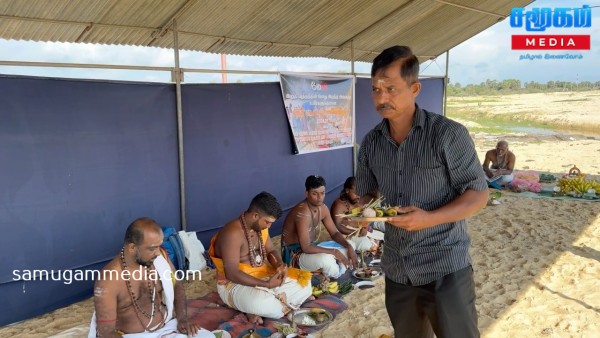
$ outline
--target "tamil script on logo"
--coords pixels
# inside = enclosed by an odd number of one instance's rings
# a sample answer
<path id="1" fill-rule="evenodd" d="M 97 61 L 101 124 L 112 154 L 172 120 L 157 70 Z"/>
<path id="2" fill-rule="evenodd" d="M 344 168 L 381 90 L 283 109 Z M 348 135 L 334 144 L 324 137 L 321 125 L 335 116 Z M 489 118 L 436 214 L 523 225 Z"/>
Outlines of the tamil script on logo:
<path id="1" fill-rule="evenodd" d="M 525 11 L 524 8 L 512 8 L 510 18 L 510 25 L 514 28 L 525 26 L 527 31 L 545 31 L 547 27 L 566 28 L 584 28 L 591 27 L 591 7 L 588 5 L 583 5 L 582 8 L 535 8 Z"/>

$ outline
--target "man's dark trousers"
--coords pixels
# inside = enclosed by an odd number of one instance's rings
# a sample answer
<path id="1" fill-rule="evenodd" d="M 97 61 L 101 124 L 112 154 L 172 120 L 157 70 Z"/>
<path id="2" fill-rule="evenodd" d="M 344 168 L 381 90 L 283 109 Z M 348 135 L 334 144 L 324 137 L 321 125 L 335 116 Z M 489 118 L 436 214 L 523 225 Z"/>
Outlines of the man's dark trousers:
<path id="1" fill-rule="evenodd" d="M 475 306 L 475 298 L 473 274 L 472 266 L 470 266 L 450 274 L 428 284 L 420 286 L 405 285 L 393 282 L 386 277 L 385 292 L 386 308 L 395 332 L 395 338 L 432 338 L 434 331 L 437 338 L 476 338 L 480 337 L 477 325 L 477 314 Z"/>

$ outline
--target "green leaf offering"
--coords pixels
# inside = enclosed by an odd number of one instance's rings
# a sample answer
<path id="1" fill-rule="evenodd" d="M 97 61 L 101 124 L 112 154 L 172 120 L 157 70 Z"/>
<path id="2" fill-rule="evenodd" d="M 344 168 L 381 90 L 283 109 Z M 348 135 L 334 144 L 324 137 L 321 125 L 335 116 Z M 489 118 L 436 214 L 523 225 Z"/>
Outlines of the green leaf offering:
<path id="1" fill-rule="evenodd" d="M 490 193 L 490 197 L 492 200 L 496 200 L 499 199 L 502 195 L 503 194 L 499 191 L 495 191 L 495 192 Z"/>

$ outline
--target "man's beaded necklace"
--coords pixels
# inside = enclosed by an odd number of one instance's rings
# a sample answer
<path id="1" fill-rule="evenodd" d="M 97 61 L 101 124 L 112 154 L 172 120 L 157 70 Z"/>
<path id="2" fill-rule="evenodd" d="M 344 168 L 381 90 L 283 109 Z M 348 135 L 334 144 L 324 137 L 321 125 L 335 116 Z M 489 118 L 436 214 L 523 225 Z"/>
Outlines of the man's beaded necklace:
<path id="1" fill-rule="evenodd" d="M 321 209 L 319 206 L 316 210 L 312 210 L 311 205 L 308 201 L 309 200 L 305 200 L 306 202 L 307 207 L 313 212 L 317 213 L 317 217 L 316 222 L 314 217 L 312 213 L 308 215 L 311 217 L 311 225 L 309 228 L 309 236 L 314 234 L 315 236 L 314 240 L 320 238 L 321 232 L 321 228 L 319 228 L 319 234 L 316 234 L 317 227 L 320 225 L 321 219 Z"/>
<path id="2" fill-rule="evenodd" d="M 346 212 L 352 211 L 351 210 L 351 205 L 347 202 L 349 201 L 343 200 L 344 203 L 346 208 Z"/>
<path id="3" fill-rule="evenodd" d="M 259 252 L 257 253 L 255 247 L 250 238 L 250 230 L 247 226 L 245 220 L 244 213 L 241 213 L 240 219 L 244 233 L 248 243 L 249 249 L 249 253 L 251 266 L 256 267 L 262 266 L 264 264 L 264 260 L 267 256 L 266 253 L 266 249 L 264 244 L 262 241 L 262 237 L 260 232 L 253 230 L 257 233 L 259 246 Z"/>
<path id="4" fill-rule="evenodd" d="M 150 277 L 149 279 L 148 267 L 144 266 L 145 270 L 145 274 L 148 279 L 147 284 L 150 295 L 151 307 L 151 313 L 147 313 L 145 310 L 140 307 L 135 297 L 131 283 L 129 279 L 130 278 L 124 279 L 138 319 L 146 331 L 152 332 L 159 328 L 163 326 L 165 318 L 163 318 L 159 324 L 150 330 L 149 327 L 153 320 L 155 311 L 159 311 L 160 312 L 158 304 L 155 301 L 156 291 L 157 289 L 156 280 L 151 281 Z M 120 258 L 123 271 L 128 270 L 127 264 L 126 264 L 124 252 L 124 248 L 123 247 L 120 254 Z M 140 313 L 145 316 L 149 320 L 147 325 L 144 325 Z"/>

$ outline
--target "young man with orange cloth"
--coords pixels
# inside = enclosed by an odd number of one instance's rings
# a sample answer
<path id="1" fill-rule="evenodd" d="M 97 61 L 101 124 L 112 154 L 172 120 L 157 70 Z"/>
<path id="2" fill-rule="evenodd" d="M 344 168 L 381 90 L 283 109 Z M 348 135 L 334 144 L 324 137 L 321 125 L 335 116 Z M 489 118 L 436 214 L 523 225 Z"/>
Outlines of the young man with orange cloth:
<path id="1" fill-rule="evenodd" d="M 217 290 L 221 299 L 229 306 L 246 314 L 250 322 L 262 324 L 262 317 L 271 318 L 281 318 L 292 310 L 299 308 L 301 304 L 311 296 L 312 292 L 310 281 L 312 276 L 310 272 L 286 267 L 282 260 L 278 250 L 274 246 L 269 235 L 268 229 L 282 214 L 281 207 L 274 196 L 266 192 L 262 192 L 253 198 L 248 209 L 237 218 L 226 224 L 211 240 L 209 254 L 216 267 L 217 273 Z"/>

